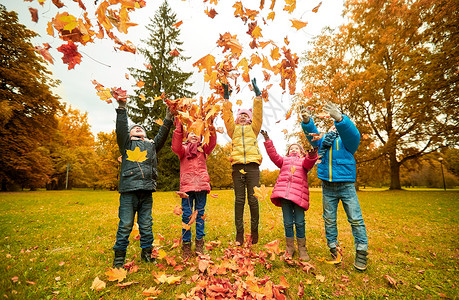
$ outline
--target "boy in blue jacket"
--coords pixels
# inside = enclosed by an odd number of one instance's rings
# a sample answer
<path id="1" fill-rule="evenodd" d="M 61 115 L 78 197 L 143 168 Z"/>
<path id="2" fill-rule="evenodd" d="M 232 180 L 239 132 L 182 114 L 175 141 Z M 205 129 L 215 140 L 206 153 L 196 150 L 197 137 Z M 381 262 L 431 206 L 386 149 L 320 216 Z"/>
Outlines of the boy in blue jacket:
<path id="1" fill-rule="evenodd" d="M 119 224 L 116 237 L 116 242 L 113 248 L 115 255 L 113 263 L 113 268 L 122 268 L 124 265 L 127 247 L 129 243 L 129 236 L 133 227 L 135 214 L 137 213 L 137 219 L 139 227 L 141 252 L 141 259 L 146 262 L 154 262 L 155 260 L 151 257 L 153 240 L 152 223 L 152 193 L 156 190 L 157 168 L 157 152 L 162 148 L 165 143 L 172 124 L 172 116 L 168 109 L 164 122 L 154 140 L 148 140 L 145 129 L 140 125 L 133 125 L 129 127 L 127 115 L 125 107 L 127 101 L 119 100 L 118 102 L 119 106 L 116 110 L 117 115 L 116 122 L 116 131 L 117 141 L 122 158 L 119 186 L 120 199 L 119 212 Z"/>
<path id="2" fill-rule="evenodd" d="M 321 161 L 317 166 L 317 170 L 318 178 L 322 179 L 323 199 L 323 217 L 325 225 L 325 231 L 328 246 L 333 257 L 336 258 L 338 253 L 337 207 L 340 200 L 341 200 L 353 233 L 355 243 L 356 253 L 354 265 L 355 268 L 362 271 L 367 268 L 368 244 L 366 230 L 354 184 L 356 177 L 356 164 L 353 156 L 359 146 L 360 138 L 360 133 L 352 121 L 345 115 L 343 115 L 333 103 L 327 103 L 325 110 L 334 120 L 335 129 L 321 137 L 313 121 L 305 111 L 302 112 L 302 120 L 301 125 L 304 132 L 313 147 L 319 147 L 318 155 Z"/>

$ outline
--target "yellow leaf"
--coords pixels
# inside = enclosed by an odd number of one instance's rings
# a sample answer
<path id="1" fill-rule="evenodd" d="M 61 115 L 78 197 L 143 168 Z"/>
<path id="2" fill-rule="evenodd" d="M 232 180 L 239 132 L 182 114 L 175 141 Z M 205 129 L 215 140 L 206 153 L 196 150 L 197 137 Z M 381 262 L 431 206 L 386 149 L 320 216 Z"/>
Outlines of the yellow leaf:
<path id="1" fill-rule="evenodd" d="M 133 150 L 135 151 L 129 150 L 127 150 L 127 160 L 135 162 L 142 162 L 146 160 L 147 159 L 146 154 L 147 156 L 147 150 L 141 152 L 139 147 L 137 147 Z"/>
<path id="2" fill-rule="evenodd" d="M 109 281 L 113 281 L 118 280 L 118 282 L 124 281 L 123 280 L 126 278 L 127 272 L 128 271 L 122 268 L 111 268 L 110 270 L 105 272 L 105 276 L 106 274 L 109 278 L 108 279 Z"/>
<path id="3" fill-rule="evenodd" d="M 153 101 L 157 101 L 162 99 L 162 97 L 160 96 L 158 96 L 154 98 Z"/>
<path id="4" fill-rule="evenodd" d="M 296 0 L 285 0 L 284 12 L 285 11 L 289 12 L 287 13 L 291 13 L 295 10 L 296 6 Z"/>
<path id="5" fill-rule="evenodd" d="M 103 281 L 98 278 L 100 277 L 96 277 L 93 282 L 90 289 L 98 291 L 102 290 L 106 287 L 106 283 Z"/>
<path id="6" fill-rule="evenodd" d="M 158 259 L 162 259 L 167 256 L 167 253 L 162 249 L 161 248 L 158 252 L 158 256 L 157 257 Z"/>
<path id="7" fill-rule="evenodd" d="M 293 173 L 294 175 L 296 168 L 295 166 L 292 166 L 290 172 L 291 170 L 292 175 Z"/>
<path id="8" fill-rule="evenodd" d="M 244 174 L 248 173 L 243 169 L 242 170 L 241 168 L 240 173 Z"/>
<path id="9" fill-rule="evenodd" d="M 275 12 L 273 11 L 269 13 L 267 17 L 267 19 L 269 19 L 274 20 L 275 14 Z"/>
<path id="10" fill-rule="evenodd" d="M 291 23 L 292 21 L 292 26 L 290 27 L 293 27 L 297 29 L 298 30 L 304 27 L 309 23 L 305 22 L 295 19 L 290 19 Z"/>
<path id="11" fill-rule="evenodd" d="M 236 103 L 238 106 L 242 105 L 242 99 L 241 101 L 240 99 L 236 101 Z"/>
<path id="12" fill-rule="evenodd" d="M 155 288 L 157 287 L 150 287 L 149 289 L 145 289 L 142 293 L 143 296 L 157 296 L 162 293 L 162 291 L 157 289 Z"/>
<path id="13" fill-rule="evenodd" d="M 274 60 L 278 60 L 281 56 L 281 54 L 279 52 L 279 47 L 276 47 L 272 49 L 271 52 L 271 58 Z"/>
<path id="14" fill-rule="evenodd" d="M 325 276 L 317 274 L 316 277 L 317 280 L 321 282 L 324 282 L 325 280 Z"/>
<path id="15" fill-rule="evenodd" d="M 154 121 L 156 122 L 155 123 L 161 126 L 163 125 L 163 120 L 159 119 L 158 119 Z"/>
<path id="16" fill-rule="evenodd" d="M 265 186 L 264 184 L 259 187 L 254 187 L 254 195 L 258 200 L 258 201 L 266 199 L 268 196 L 268 190 Z"/>
<path id="17" fill-rule="evenodd" d="M 54 30 L 52 24 L 52 22 L 48 22 L 47 27 L 47 31 L 48 35 L 49 35 L 54 37 Z"/>
<path id="18" fill-rule="evenodd" d="M 142 101 L 146 101 L 146 96 L 145 98 L 144 94 L 140 94 L 139 97 Z"/>
<path id="19" fill-rule="evenodd" d="M 258 26 L 256 26 L 253 30 L 251 36 L 252 34 L 252 37 L 256 39 L 257 38 L 263 37 L 263 35 L 261 33 L 261 28 Z"/>
<path id="20" fill-rule="evenodd" d="M 111 100 L 108 99 L 112 98 L 112 95 L 109 88 L 101 88 L 96 94 L 98 95 L 100 99 L 107 102 L 107 103 L 111 103 Z"/>

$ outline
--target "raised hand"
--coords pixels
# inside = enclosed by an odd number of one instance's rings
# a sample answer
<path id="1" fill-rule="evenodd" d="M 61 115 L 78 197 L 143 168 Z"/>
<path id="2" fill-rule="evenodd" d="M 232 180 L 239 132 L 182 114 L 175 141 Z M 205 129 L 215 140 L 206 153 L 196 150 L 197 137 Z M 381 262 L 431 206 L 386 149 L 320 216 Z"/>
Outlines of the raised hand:
<path id="1" fill-rule="evenodd" d="M 266 141 L 270 139 L 267 132 L 265 130 L 261 130 L 260 132 L 263 136 L 265 140 Z"/>
<path id="2" fill-rule="evenodd" d="M 256 95 L 256 96 L 260 96 L 261 94 L 261 93 L 256 83 L 256 78 L 253 78 L 251 82 L 252 82 L 253 89 Z"/>
<path id="3" fill-rule="evenodd" d="M 338 122 L 340 122 L 342 119 L 342 115 L 335 104 L 331 102 L 328 102 L 323 110 L 327 113 L 334 119 Z"/>

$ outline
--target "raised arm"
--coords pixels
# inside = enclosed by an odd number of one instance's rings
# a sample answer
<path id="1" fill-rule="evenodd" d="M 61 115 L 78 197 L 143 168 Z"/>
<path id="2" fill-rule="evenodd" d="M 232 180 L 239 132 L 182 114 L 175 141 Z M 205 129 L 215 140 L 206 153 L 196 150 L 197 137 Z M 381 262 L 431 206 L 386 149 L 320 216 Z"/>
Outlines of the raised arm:
<path id="1" fill-rule="evenodd" d="M 117 115 L 116 120 L 116 133 L 117 143 L 121 154 L 125 153 L 124 152 L 126 143 L 129 139 L 129 134 L 128 121 L 126 109 L 125 110 L 126 101 L 119 100 L 118 102 L 119 106 L 116 110 Z"/>
<path id="2" fill-rule="evenodd" d="M 203 146 L 203 150 L 206 155 L 208 155 L 212 152 L 216 145 L 217 141 L 216 130 L 211 126 L 209 142 L 208 144 L 204 144 Z"/>
<path id="3" fill-rule="evenodd" d="M 253 103 L 253 110 L 252 129 L 257 137 L 260 131 L 262 126 L 263 116 L 263 100 L 261 96 L 261 93 L 256 83 L 256 78 L 255 78 L 253 79 L 252 80 L 252 85 L 256 96 Z"/>
<path id="4" fill-rule="evenodd" d="M 307 155 L 306 155 L 302 165 L 304 169 L 305 169 L 308 171 L 312 169 L 318 158 L 318 153 L 317 155 L 318 149 L 319 148 L 315 148 L 311 151 L 308 151 Z"/>
<path id="5" fill-rule="evenodd" d="M 179 119 L 176 116 L 175 121 L 175 127 L 176 127 L 173 133 L 172 142 L 171 147 L 173 152 L 177 154 L 180 160 L 182 158 L 185 152 L 185 148 L 183 145 L 183 137 L 184 139 L 183 127 Z"/>
<path id="6" fill-rule="evenodd" d="M 272 141 L 269 137 L 266 131 L 262 130 L 261 133 L 263 136 L 265 140 L 264 145 L 268 155 L 273 163 L 279 168 L 281 168 L 283 163 L 283 157 L 278 154 L 274 146 Z"/>
<path id="7" fill-rule="evenodd" d="M 360 134 L 357 128 L 351 120 L 346 115 L 342 115 L 342 119 L 339 123 L 335 121 L 335 126 L 340 136 L 342 142 L 344 146 L 347 150 L 353 154 L 356 152 L 359 145 L 360 139 Z"/>
<path id="8" fill-rule="evenodd" d="M 172 115 L 169 110 L 170 109 L 167 109 L 166 116 L 164 120 L 163 119 L 163 124 L 160 128 L 159 133 L 155 136 L 154 140 L 156 148 L 156 151 L 159 152 L 160 150 L 164 145 L 166 141 L 171 127 L 173 122 L 172 121 Z"/>

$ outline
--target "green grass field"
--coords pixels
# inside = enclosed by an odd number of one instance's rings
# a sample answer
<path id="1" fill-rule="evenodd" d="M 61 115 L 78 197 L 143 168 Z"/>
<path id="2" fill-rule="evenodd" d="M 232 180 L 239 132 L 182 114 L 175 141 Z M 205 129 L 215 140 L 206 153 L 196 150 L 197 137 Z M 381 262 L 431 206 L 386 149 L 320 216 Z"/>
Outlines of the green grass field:
<path id="1" fill-rule="evenodd" d="M 139 267 L 138 272 L 129 274 L 123 282 L 137 282 L 123 289 L 108 281 L 105 273 L 111 267 L 117 222 L 118 196 L 117 192 L 101 191 L 39 191 L 37 192 L 0 193 L 0 277 L 1 297 L 7 299 L 115 299 L 145 299 L 141 292 L 153 286 L 162 291 L 157 299 L 174 299 L 181 294 L 185 294 L 197 285 L 192 276 L 200 273 L 195 258 L 181 271 L 176 271 L 163 260 L 158 261 L 161 266 L 141 264 L 139 242 L 132 238 L 127 255 L 127 261 L 134 259 Z M 255 277 L 268 279 L 277 285 L 283 275 L 290 286 L 286 292 L 287 299 L 296 299 L 300 280 L 304 285 L 304 298 L 324 299 L 333 297 L 369 299 L 380 298 L 399 299 L 457 298 L 459 250 L 455 242 L 459 235 L 459 191 L 361 191 L 359 195 L 369 239 L 369 267 L 364 273 L 353 269 L 354 250 L 352 234 L 341 205 L 338 212 L 339 238 L 344 250 L 344 260 L 338 267 L 317 260 L 328 256 L 321 212 L 321 191 L 311 191 L 311 208 L 306 214 L 306 232 L 308 251 L 314 268 L 307 272 L 296 266 L 290 266 L 276 256 L 268 270 L 262 265 L 255 265 Z M 221 246 L 207 252 L 216 264 L 222 262 L 221 257 L 235 237 L 233 210 L 234 200 L 233 191 L 212 191 L 218 198 L 208 197 L 206 209 L 206 241 L 222 241 Z M 161 244 L 162 249 L 180 265 L 180 248 L 170 250 L 173 240 L 181 237 L 181 217 L 173 214 L 173 208 L 181 202 L 174 192 L 158 192 L 153 195 L 154 235 L 161 234 L 165 239 Z M 279 238 L 281 250 L 285 246 L 281 210 L 265 201 L 261 201 L 260 243 L 252 247 L 254 252 L 266 251 L 265 244 Z M 155 283 L 153 272 L 161 271 L 181 278 L 177 284 Z M 96 277 L 106 282 L 106 288 L 95 292 L 89 288 Z M 246 231 L 250 231 L 248 209 L 246 205 Z M 229 277 L 233 282 L 236 276 L 230 272 L 216 277 Z M 393 278 L 395 286 L 388 280 Z"/>

